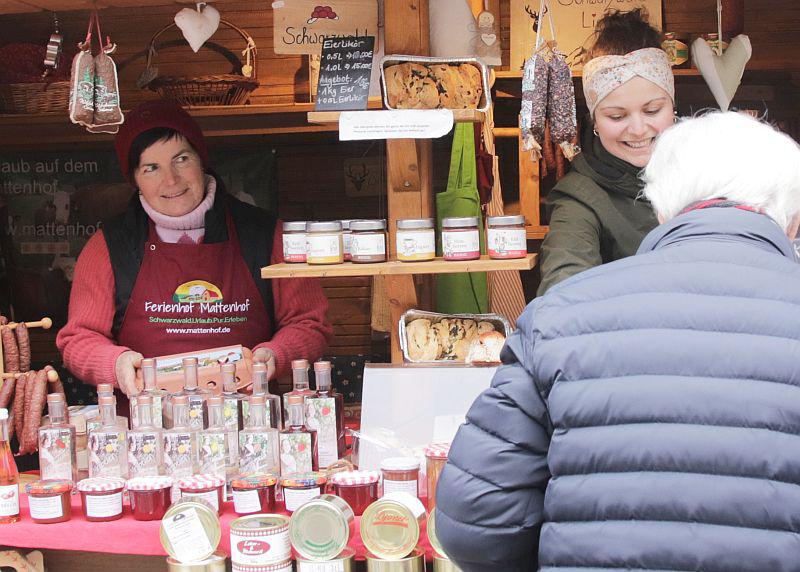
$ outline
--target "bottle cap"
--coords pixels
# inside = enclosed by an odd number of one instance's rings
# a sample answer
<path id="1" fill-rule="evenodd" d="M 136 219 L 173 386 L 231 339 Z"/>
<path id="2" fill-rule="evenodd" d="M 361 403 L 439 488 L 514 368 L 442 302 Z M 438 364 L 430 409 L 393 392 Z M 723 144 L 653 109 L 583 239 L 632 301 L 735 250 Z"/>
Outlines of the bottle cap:
<path id="1" fill-rule="evenodd" d="M 298 360 L 293 360 L 291 365 L 292 369 L 301 369 L 305 370 L 308 369 L 309 363 L 308 365 L 308 360 L 304 359 L 296 359 Z"/>
<path id="2" fill-rule="evenodd" d="M 331 370 L 331 362 L 327 361 L 318 361 L 314 363 L 314 368 L 315 372 L 318 371 L 327 371 Z"/>

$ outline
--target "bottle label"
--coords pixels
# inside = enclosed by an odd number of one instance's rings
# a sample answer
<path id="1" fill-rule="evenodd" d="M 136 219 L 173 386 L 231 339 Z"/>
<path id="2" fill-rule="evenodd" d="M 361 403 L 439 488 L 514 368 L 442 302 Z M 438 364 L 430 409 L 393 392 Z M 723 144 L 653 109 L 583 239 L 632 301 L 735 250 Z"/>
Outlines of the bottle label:
<path id="1" fill-rule="evenodd" d="M 243 474 L 263 472 L 271 472 L 278 468 L 278 463 L 274 456 L 274 443 L 270 443 L 270 434 L 266 432 L 253 432 L 245 431 L 239 434 L 239 450 L 240 456 L 239 461 L 241 473 Z"/>
<path id="2" fill-rule="evenodd" d="M 0 486 L 0 518 L 19 515 L 19 489 L 17 484 Z"/>
<path id="3" fill-rule="evenodd" d="M 171 517 L 162 519 L 162 526 L 172 548 L 172 557 L 181 562 L 189 562 L 201 560 L 214 551 L 198 513 L 193 507 L 178 512 Z"/>
<path id="4" fill-rule="evenodd" d="M 309 433 L 286 433 L 280 435 L 280 454 L 281 474 L 285 475 L 312 472 L 312 454 L 313 456 L 311 434 Z"/>
<path id="5" fill-rule="evenodd" d="M 199 452 L 200 472 L 226 477 L 226 466 L 228 458 L 226 433 L 224 432 L 206 432 L 200 435 L 199 440 Z"/>
<path id="6" fill-rule="evenodd" d="M 217 489 L 210 491 L 202 492 L 182 491 L 181 498 L 197 499 L 201 499 L 207 502 L 218 512 L 219 510 L 219 495 Z"/>
<path id="7" fill-rule="evenodd" d="M 195 456 L 193 445 L 192 433 L 166 432 L 163 439 L 164 445 L 164 464 L 166 474 L 173 477 L 192 476 Z"/>
<path id="8" fill-rule="evenodd" d="M 262 511 L 260 499 L 258 490 L 252 489 L 254 490 L 238 491 L 234 490 L 233 493 L 234 509 L 237 514 L 245 514 L 258 513 Z"/>
<path id="9" fill-rule="evenodd" d="M 524 257 L 527 253 L 526 233 L 524 229 L 494 229 L 490 228 L 487 233 L 487 245 L 489 256 L 496 258 L 513 258 Z"/>
<path id="10" fill-rule="evenodd" d="M 318 462 L 320 468 L 326 468 L 338 460 L 336 419 L 337 415 L 335 399 L 327 397 L 321 398 L 309 398 L 305 400 L 306 422 L 309 428 L 317 431 Z"/>
<path id="11" fill-rule="evenodd" d="M 130 478 L 141 476 L 155 476 L 159 475 L 159 467 L 161 460 L 161 446 L 159 434 L 154 432 L 149 432 L 145 433 L 128 433 L 128 469 Z"/>
<path id="12" fill-rule="evenodd" d="M 288 488 L 283 489 L 286 511 L 293 512 L 301 506 L 312 499 L 320 495 L 321 491 L 320 487 L 313 487 L 311 488 L 304 488 L 300 489 Z"/>
<path id="13" fill-rule="evenodd" d="M 189 397 L 189 419 L 188 423 L 191 428 L 199 430 L 204 429 L 204 407 L 205 403 L 202 398 L 195 398 Z"/>
<path id="14" fill-rule="evenodd" d="M 383 481 L 383 496 L 395 492 L 402 492 L 407 493 L 415 497 L 418 497 L 418 480 L 402 481 L 389 480 L 385 479 Z"/>
<path id="15" fill-rule="evenodd" d="M 31 518 L 38 520 L 46 520 L 60 518 L 63 516 L 62 494 L 43 497 L 28 496 L 30 513 Z"/>
<path id="16" fill-rule="evenodd" d="M 127 463 L 124 432 L 105 431 L 99 430 L 89 434 L 89 477 L 122 477 Z"/>
<path id="17" fill-rule="evenodd" d="M 480 251 L 480 242 L 478 229 L 470 231 L 442 231 L 443 256 L 447 259 L 455 260 L 472 258 L 479 255 Z"/>
<path id="18" fill-rule="evenodd" d="M 41 428 L 39 434 L 39 458 L 41 475 L 42 479 L 54 479 L 73 480 L 73 469 L 76 469 L 75 445 L 70 428 Z"/>
<path id="19" fill-rule="evenodd" d="M 239 424 L 239 409 L 240 399 L 225 397 L 223 403 L 223 411 L 224 427 L 229 430 L 241 430 L 242 428 Z"/>
<path id="20" fill-rule="evenodd" d="M 122 492 L 111 494 L 103 495 L 85 494 L 86 510 L 87 517 L 102 518 L 116 516 L 122 514 Z"/>

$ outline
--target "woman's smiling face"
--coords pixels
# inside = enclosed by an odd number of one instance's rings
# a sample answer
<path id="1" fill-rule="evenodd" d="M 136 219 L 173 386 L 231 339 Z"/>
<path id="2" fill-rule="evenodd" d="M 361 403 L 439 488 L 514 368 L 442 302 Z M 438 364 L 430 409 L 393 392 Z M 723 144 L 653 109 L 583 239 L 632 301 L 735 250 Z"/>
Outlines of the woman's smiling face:
<path id="1" fill-rule="evenodd" d="M 637 167 L 645 167 L 649 161 L 656 136 L 669 127 L 674 124 L 674 106 L 668 93 L 653 83 L 641 77 L 637 76 L 618 87 L 599 102 L 594 113 L 595 130 L 605 149 L 615 156 Z"/>

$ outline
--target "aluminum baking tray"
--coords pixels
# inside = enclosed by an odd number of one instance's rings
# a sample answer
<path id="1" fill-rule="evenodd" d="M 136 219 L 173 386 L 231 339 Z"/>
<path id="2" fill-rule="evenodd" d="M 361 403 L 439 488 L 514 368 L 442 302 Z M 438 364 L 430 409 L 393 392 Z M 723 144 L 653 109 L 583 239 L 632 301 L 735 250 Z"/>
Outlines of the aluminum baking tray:
<path id="1" fill-rule="evenodd" d="M 503 316 L 495 313 L 479 314 L 445 314 L 413 309 L 405 312 L 401 317 L 398 324 L 400 345 L 405 362 L 412 363 L 439 364 L 446 364 L 463 363 L 462 361 L 454 359 L 426 360 L 415 360 L 410 357 L 408 352 L 407 325 L 414 320 L 419 319 L 428 319 L 433 323 L 437 323 L 446 318 L 451 318 L 470 319 L 477 322 L 482 321 L 487 321 L 493 324 L 498 332 L 502 333 L 506 338 L 512 333 L 513 329 L 509 321 Z"/>
<path id="2" fill-rule="evenodd" d="M 391 65 L 400 64 L 410 62 L 422 64 L 455 64 L 468 63 L 480 69 L 483 87 L 483 92 L 477 111 L 487 112 L 491 104 L 491 96 L 487 66 L 479 59 L 475 57 L 447 58 L 407 55 L 390 54 L 383 57 L 380 62 L 381 81 L 383 93 L 384 104 L 387 109 L 397 109 L 389 105 L 389 100 L 384 69 Z"/>

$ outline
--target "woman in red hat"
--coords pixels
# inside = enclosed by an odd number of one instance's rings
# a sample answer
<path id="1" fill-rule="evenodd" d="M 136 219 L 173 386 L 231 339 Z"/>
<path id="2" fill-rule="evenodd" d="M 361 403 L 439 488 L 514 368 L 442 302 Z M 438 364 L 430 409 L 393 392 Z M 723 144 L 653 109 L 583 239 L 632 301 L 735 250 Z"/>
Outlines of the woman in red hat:
<path id="1" fill-rule="evenodd" d="M 283 261 L 281 224 L 269 213 L 232 197 L 209 167 L 206 144 L 199 126 L 181 107 L 165 100 L 145 103 L 127 115 L 114 143 L 123 173 L 138 191 L 125 213 L 112 219 L 88 242 L 77 261 L 70 300 L 68 321 L 58 334 L 57 345 L 69 370 L 90 384 L 112 383 L 127 395 L 138 392 L 134 372 L 143 356 L 150 357 L 236 344 L 254 349 L 254 360 L 267 363 L 271 376 L 287 373 L 294 358 L 321 358 L 333 329 L 326 319 L 328 304 L 318 280 L 310 279 L 261 280 L 260 267 Z"/>

